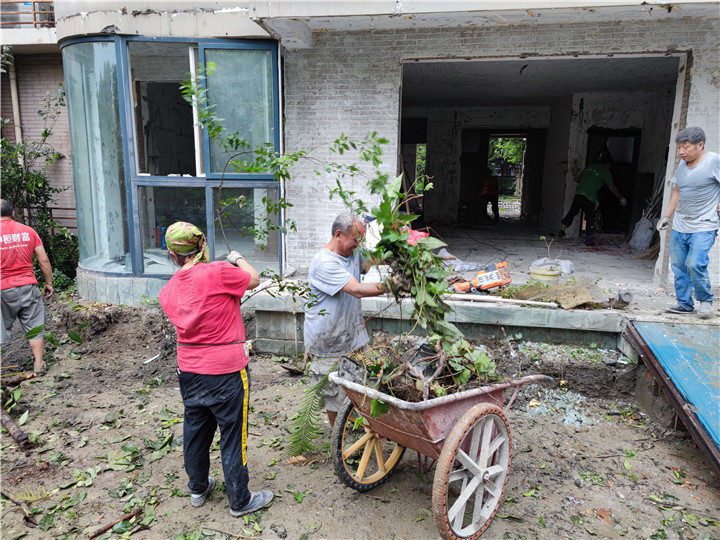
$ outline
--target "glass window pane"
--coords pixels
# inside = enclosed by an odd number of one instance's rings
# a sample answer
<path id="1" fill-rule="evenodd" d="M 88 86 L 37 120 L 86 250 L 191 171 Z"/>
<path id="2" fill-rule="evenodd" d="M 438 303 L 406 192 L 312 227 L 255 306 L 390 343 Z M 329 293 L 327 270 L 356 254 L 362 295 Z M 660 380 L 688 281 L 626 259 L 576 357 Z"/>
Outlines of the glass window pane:
<path id="1" fill-rule="evenodd" d="M 190 71 L 190 46 L 186 43 L 152 42 L 133 41 L 128 43 L 137 166 L 138 172 L 157 176 L 176 175 L 195 175 L 195 148 L 192 106 L 183 99 L 180 86 Z"/>
<path id="2" fill-rule="evenodd" d="M 62 51 L 70 128 L 80 256 L 80 266 L 108 272 L 131 272 L 127 218 L 126 188 L 119 107 L 115 47 L 113 43 L 83 43 L 65 47 Z"/>
<path id="3" fill-rule="evenodd" d="M 230 250 L 237 250 L 259 272 L 267 270 L 279 273 L 279 233 L 276 228 L 279 222 L 278 214 L 267 211 L 266 199 L 271 205 L 276 205 L 278 196 L 278 188 L 225 188 L 221 190 L 213 189 L 214 206 L 216 210 L 215 229 L 215 259 L 224 259 Z M 269 233 L 264 235 L 256 234 L 261 229 Z M 268 221 L 275 230 L 268 231 Z M 218 197 L 222 205 L 218 206 Z"/>
<path id="4" fill-rule="evenodd" d="M 205 189 L 196 187 L 161 187 L 139 186 L 138 191 L 138 204 L 143 260 L 143 272 L 149 274 L 172 274 L 177 268 L 170 258 L 165 245 L 164 234 L 168 226 L 178 221 L 191 222 L 206 233 L 206 216 Z"/>
<path id="5" fill-rule="evenodd" d="M 274 144 L 275 134 L 274 125 L 272 53 L 268 50 L 239 50 L 205 49 L 205 63 L 213 62 L 217 69 L 207 77 L 208 96 L 210 103 L 215 106 L 215 111 L 218 117 L 223 119 L 223 125 L 229 135 L 236 132 L 254 148 L 265 143 Z M 222 152 L 217 145 L 211 142 L 210 155 L 210 165 L 212 173 L 222 173 L 227 161 L 231 154 Z"/>

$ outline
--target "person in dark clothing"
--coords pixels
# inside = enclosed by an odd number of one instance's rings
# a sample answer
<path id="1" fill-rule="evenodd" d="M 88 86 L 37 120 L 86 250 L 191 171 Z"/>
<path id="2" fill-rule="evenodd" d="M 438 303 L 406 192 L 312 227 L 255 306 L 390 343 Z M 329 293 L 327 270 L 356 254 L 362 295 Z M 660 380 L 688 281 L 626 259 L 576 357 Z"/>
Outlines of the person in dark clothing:
<path id="1" fill-rule="evenodd" d="M 610 190 L 620 200 L 620 206 L 626 207 L 627 201 L 613 184 L 612 174 L 609 170 L 612 164 L 609 154 L 603 153 L 599 157 L 597 162 L 588 166 L 580 173 L 576 190 L 570 209 L 561 222 L 561 228 L 558 234 L 559 237 L 565 237 L 566 228 L 570 226 L 578 212 L 582 209 L 587 226 L 587 243 L 593 242 L 594 234 L 593 224 L 594 224 L 598 192 L 606 184 Z"/>
<path id="2" fill-rule="evenodd" d="M 499 203 L 498 205 L 499 187 L 498 178 L 492 175 L 491 169 L 485 169 L 485 172 L 482 178 L 483 182 L 480 201 L 480 205 L 483 217 L 489 220 L 492 219 L 496 225 L 499 221 Z M 493 213 L 493 219 L 487 213 L 487 206 L 489 202 L 491 204 Z"/>

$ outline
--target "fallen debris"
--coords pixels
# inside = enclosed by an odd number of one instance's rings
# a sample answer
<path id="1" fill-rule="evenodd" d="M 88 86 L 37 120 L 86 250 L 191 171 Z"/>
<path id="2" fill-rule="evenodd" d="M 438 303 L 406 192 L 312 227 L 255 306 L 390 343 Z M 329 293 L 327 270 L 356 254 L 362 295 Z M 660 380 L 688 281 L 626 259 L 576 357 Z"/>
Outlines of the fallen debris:
<path id="1" fill-rule="evenodd" d="M 96 537 L 102 534 L 110 529 L 120 522 L 128 520 L 140 513 L 142 509 L 141 507 L 136 508 L 136 509 L 113 522 L 104 526 L 97 530 L 92 533 L 90 533 L 88 537 L 91 539 Z"/>
<path id="2" fill-rule="evenodd" d="M 4 376 L 2 378 L 2 386 L 13 386 L 17 385 L 21 382 L 38 376 L 36 372 L 24 372 L 22 373 L 15 374 Z"/>
<path id="3" fill-rule="evenodd" d="M 19 427 L 8 413 L 2 407 L 1 414 L 2 425 L 13 438 L 21 449 L 26 450 L 31 448 L 32 444 L 29 439 L 27 434 L 22 430 Z"/>
<path id="4" fill-rule="evenodd" d="M 608 295 L 591 279 L 587 278 L 577 281 L 548 287 L 541 284 L 527 286 L 515 292 L 512 297 L 518 300 L 556 302 L 562 309 L 571 309 L 579 307 L 588 308 L 603 308 L 624 309 L 632 300 L 632 293 L 622 291 L 613 296 Z"/>
<path id="5" fill-rule="evenodd" d="M 515 299 L 508 299 L 497 296 L 476 294 L 451 294 L 447 296 L 447 300 L 455 300 L 475 302 L 503 303 L 524 305 L 538 307 L 559 308 L 558 304 L 554 302 L 538 301 Z"/>
<path id="6" fill-rule="evenodd" d="M 24 502 L 18 499 L 8 492 L 3 489 L 0 489 L 0 493 L 6 498 L 12 502 L 20 507 L 24 514 L 24 519 L 27 525 L 34 528 L 37 524 L 34 518 L 32 513 Z"/>

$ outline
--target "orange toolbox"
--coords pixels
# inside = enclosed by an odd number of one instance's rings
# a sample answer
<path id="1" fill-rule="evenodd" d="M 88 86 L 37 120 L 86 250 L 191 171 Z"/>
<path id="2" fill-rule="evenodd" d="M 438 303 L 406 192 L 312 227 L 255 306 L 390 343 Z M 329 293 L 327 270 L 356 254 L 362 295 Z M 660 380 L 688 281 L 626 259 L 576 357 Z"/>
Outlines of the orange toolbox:
<path id="1" fill-rule="evenodd" d="M 477 273 L 470 281 L 460 282 L 452 285 L 452 287 L 457 293 L 484 291 L 488 290 L 492 288 L 504 286 L 512 282 L 512 279 L 510 275 L 507 262 L 502 262 L 488 265 L 485 269 Z"/>

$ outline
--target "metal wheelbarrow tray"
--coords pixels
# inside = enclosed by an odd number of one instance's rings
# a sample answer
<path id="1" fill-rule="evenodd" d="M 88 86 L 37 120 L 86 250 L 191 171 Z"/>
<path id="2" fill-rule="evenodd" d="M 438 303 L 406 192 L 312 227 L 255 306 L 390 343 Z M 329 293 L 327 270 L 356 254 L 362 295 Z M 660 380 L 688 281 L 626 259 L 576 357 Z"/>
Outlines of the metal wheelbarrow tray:
<path id="1" fill-rule="evenodd" d="M 408 402 L 340 377 L 337 373 L 330 373 L 330 380 L 344 389 L 349 399 L 338 413 L 333 430 L 331 449 L 335 471 L 345 484 L 359 491 L 367 491 L 386 481 L 396 468 L 407 447 L 438 462 L 433 480 L 432 514 L 442 538 L 478 538 L 488 527 L 501 502 L 508 477 L 511 453 L 511 436 L 506 414 L 524 384 L 555 384 L 554 378 L 543 375 L 531 375 L 419 402 Z M 374 419 L 371 414 L 371 405 L 373 398 L 389 405 L 388 411 Z M 515 389 L 505 406 L 505 390 Z"/>

